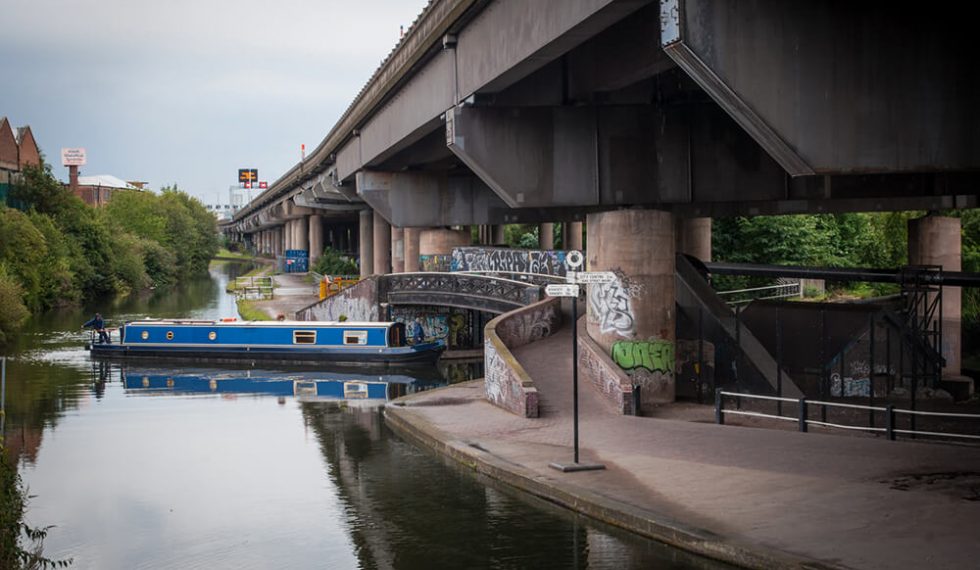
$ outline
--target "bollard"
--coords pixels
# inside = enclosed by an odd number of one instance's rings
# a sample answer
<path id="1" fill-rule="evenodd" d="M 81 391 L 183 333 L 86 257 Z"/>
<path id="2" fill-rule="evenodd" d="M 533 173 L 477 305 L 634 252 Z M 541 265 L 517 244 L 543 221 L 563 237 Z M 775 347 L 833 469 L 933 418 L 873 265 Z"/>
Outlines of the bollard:
<path id="1" fill-rule="evenodd" d="M 799 399 L 798 404 L 798 419 L 799 431 L 806 433 L 808 430 L 807 420 L 808 418 L 808 405 L 805 397 Z"/>
<path id="2" fill-rule="evenodd" d="M 722 391 L 721 387 L 715 391 L 715 411 L 716 423 L 720 425 L 724 425 L 723 400 Z"/>

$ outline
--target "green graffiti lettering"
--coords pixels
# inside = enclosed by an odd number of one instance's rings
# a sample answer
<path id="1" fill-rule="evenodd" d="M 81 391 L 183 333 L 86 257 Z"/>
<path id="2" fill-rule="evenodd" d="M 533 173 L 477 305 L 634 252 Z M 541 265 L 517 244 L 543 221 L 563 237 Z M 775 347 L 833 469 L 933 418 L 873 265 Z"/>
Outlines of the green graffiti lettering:
<path id="1" fill-rule="evenodd" d="M 612 346 L 611 356 L 615 363 L 625 370 L 632 370 L 638 368 L 645 368 L 653 372 L 668 373 L 673 374 L 675 366 L 674 347 L 673 342 L 662 340 L 655 340 L 651 341 L 618 341 Z"/>

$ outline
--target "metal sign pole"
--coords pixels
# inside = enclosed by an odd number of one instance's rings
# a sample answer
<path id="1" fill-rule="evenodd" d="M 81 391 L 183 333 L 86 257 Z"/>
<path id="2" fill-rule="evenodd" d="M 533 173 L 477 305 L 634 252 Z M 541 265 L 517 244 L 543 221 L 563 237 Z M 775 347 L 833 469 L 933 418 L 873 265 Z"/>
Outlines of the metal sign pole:
<path id="1" fill-rule="evenodd" d="M 579 402 L 578 397 L 578 361 L 577 338 L 577 296 L 572 297 L 572 314 L 573 318 L 572 327 L 572 343 L 573 365 L 573 413 L 574 435 L 574 463 L 579 464 L 579 415 L 578 406 Z"/>
<path id="2" fill-rule="evenodd" d="M 551 468 L 564 472 L 599 470 L 605 469 L 605 465 L 593 463 L 580 463 L 579 442 L 579 409 L 578 386 L 578 340 L 577 323 L 578 319 L 577 304 L 579 289 L 579 283 L 592 283 L 609 282 L 609 278 L 612 274 L 599 276 L 574 272 L 582 265 L 583 257 L 580 251 L 572 251 L 567 254 L 566 263 L 569 270 L 567 277 L 568 284 L 562 285 L 548 285 L 547 290 L 548 295 L 572 297 L 572 335 L 573 423 L 574 459 L 573 463 L 549 463 Z M 586 279 L 580 279 L 581 275 L 586 275 Z"/>

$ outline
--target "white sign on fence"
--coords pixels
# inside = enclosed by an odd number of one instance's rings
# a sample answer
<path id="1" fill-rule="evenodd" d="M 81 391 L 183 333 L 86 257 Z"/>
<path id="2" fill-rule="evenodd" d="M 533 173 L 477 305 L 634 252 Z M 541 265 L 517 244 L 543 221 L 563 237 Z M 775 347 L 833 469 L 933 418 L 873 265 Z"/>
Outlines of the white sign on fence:
<path id="1" fill-rule="evenodd" d="M 546 286 L 546 292 L 549 296 L 556 297 L 577 297 L 579 293 L 579 289 L 578 285 L 572 284 L 550 284 Z"/>
<path id="2" fill-rule="evenodd" d="M 615 273 L 606 271 L 604 272 L 579 272 L 575 274 L 576 282 L 580 284 L 594 284 L 611 283 L 617 280 Z"/>

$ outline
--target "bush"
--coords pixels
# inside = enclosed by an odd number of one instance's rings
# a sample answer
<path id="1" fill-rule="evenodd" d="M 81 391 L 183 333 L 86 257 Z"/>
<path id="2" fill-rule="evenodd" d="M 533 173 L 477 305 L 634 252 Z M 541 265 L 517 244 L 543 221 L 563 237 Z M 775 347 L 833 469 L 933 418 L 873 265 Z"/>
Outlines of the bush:
<path id="1" fill-rule="evenodd" d="M 340 254 L 339 252 L 327 246 L 311 270 L 326 275 L 359 275 L 359 270 L 356 264 L 349 258 Z"/>
<path id="2" fill-rule="evenodd" d="M 8 274 L 5 265 L 0 262 L 0 344 L 4 344 L 7 340 L 8 336 L 15 332 L 30 314 L 23 302 L 23 292 L 21 286 L 15 278 Z"/>

